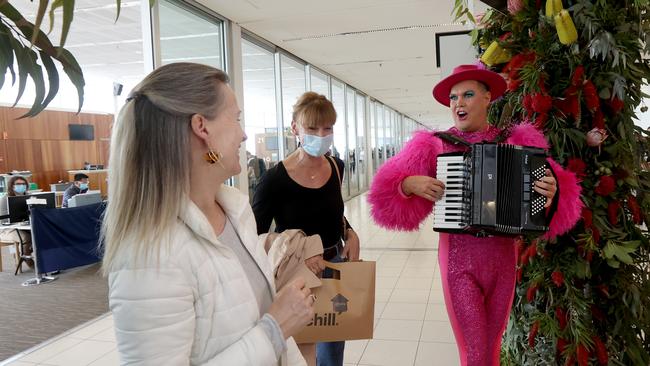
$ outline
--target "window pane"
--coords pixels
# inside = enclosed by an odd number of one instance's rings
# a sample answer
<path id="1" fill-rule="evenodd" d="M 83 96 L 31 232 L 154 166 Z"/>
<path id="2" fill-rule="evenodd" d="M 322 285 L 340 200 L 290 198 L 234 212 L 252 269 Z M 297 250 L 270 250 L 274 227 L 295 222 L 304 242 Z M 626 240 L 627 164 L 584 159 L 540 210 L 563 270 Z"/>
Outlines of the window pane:
<path id="1" fill-rule="evenodd" d="M 346 107 L 347 109 L 347 118 L 348 154 L 346 157 L 345 164 L 349 167 L 348 172 L 349 172 L 350 196 L 359 192 L 358 167 L 356 163 L 358 152 L 356 136 L 357 133 L 356 126 L 355 93 L 353 89 L 347 87 L 346 91 L 347 103 Z"/>
<path id="2" fill-rule="evenodd" d="M 345 108 L 345 98 L 344 85 L 340 82 L 334 79 L 331 80 L 332 88 L 332 102 L 337 113 L 337 121 L 334 126 L 334 145 L 332 153 L 336 157 L 345 161 L 345 157 L 347 156 L 346 141 Z M 347 183 L 348 179 L 346 178 L 343 182 L 342 189 L 343 197 L 345 198 L 349 197 L 348 185 Z"/>
<path id="3" fill-rule="evenodd" d="M 378 143 L 377 132 L 378 134 L 377 121 L 378 117 L 377 116 L 378 103 L 372 100 L 370 111 L 370 131 L 371 135 L 370 137 L 372 153 L 372 173 L 373 177 L 376 172 L 379 165 L 378 162 L 379 153 L 378 152 Z"/>
<path id="4" fill-rule="evenodd" d="M 311 81 L 311 91 L 321 94 L 325 96 L 329 99 L 329 88 L 328 79 L 327 75 L 311 67 L 310 83 Z"/>
<path id="5" fill-rule="evenodd" d="M 130 91 L 143 79 L 151 65 L 144 65 L 141 11 L 140 2 L 123 2 L 119 20 L 115 23 L 115 0 L 96 0 L 82 4 L 83 13 L 75 18 L 69 32 L 65 47 L 71 51 L 81 67 L 85 81 L 84 94 L 84 102 L 81 112 L 100 112 L 113 114 L 122 106 Z M 46 108 L 77 112 L 78 106 L 77 89 L 70 81 L 57 61 L 59 77 L 59 89 L 57 95 Z M 11 85 L 11 75 L 7 73 L 4 84 L 0 90 L 0 104 L 13 105 L 18 93 L 18 83 Z M 39 1 L 11 1 L 11 5 L 27 17 L 28 21 L 33 22 L 39 5 Z M 31 107 L 36 94 L 33 83 L 29 80 L 17 107 Z M 57 47 L 61 34 L 60 13 L 52 30 L 47 36 Z M 113 92 L 114 83 L 123 85 L 121 95 L 114 97 Z M 47 31 L 47 16 L 42 26 L 42 30 Z M 13 69 L 18 72 L 16 62 Z M 38 63 L 42 65 L 40 58 Z"/>
<path id="6" fill-rule="evenodd" d="M 366 119 L 365 106 L 366 98 L 362 95 L 357 94 L 356 98 L 357 134 L 357 148 L 358 146 L 357 162 L 359 178 L 359 186 L 361 190 L 365 189 L 367 187 L 366 172 L 366 155 L 365 124 Z"/>
<path id="7" fill-rule="evenodd" d="M 205 64 L 224 70 L 223 51 L 222 22 L 178 3 L 165 0 L 159 3 L 160 21 L 160 43 L 162 64 L 177 62 L 192 62 Z"/>
<path id="8" fill-rule="evenodd" d="M 249 196 L 251 200 L 258 181 L 267 169 L 276 165 L 279 160 L 279 131 L 277 118 L 275 94 L 274 55 L 265 49 L 243 39 L 242 44 L 242 63 L 243 71 L 245 132 L 247 136 L 246 145 L 249 188 Z"/>
<path id="9" fill-rule="evenodd" d="M 305 91 L 305 69 L 304 65 L 284 55 L 281 55 L 280 65 L 281 63 L 282 89 L 283 124 L 285 151 L 285 157 L 297 148 L 297 143 L 295 137 L 291 132 L 291 126 L 293 106 L 297 100 Z"/>

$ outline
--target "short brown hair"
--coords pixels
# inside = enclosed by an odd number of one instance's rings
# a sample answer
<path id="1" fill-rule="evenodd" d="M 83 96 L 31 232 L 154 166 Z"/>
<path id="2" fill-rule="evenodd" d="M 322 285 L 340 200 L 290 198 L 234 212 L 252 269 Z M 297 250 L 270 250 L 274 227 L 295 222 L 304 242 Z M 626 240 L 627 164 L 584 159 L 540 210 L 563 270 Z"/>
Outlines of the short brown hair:
<path id="1" fill-rule="evenodd" d="M 300 124 L 304 127 L 319 127 L 331 123 L 332 125 L 336 122 L 337 114 L 333 104 L 323 95 L 313 92 L 306 92 L 300 96 L 293 108 L 293 121 Z"/>

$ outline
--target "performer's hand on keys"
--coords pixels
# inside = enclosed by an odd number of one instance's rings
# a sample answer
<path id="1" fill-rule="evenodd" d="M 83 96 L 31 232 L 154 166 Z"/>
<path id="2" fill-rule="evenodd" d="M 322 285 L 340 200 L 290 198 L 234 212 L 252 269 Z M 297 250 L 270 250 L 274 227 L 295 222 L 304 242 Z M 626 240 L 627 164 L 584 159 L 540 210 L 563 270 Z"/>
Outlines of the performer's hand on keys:
<path id="1" fill-rule="evenodd" d="M 413 195 L 413 194 L 434 202 L 440 200 L 444 192 L 445 187 L 442 182 L 434 178 L 427 176 L 409 176 L 402 181 L 401 186 L 403 193 L 407 195 Z"/>
<path id="2" fill-rule="evenodd" d="M 274 301 L 269 308 L 268 312 L 276 321 L 280 327 L 285 339 L 295 335 L 307 325 L 314 315 L 313 304 L 315 300 L 315 296 L 311 294 L 311 290 L 305 286 L 305 280 L 300 277 L 285 286 L 278 292 Z"/>
<path id="3" fill-rule="evenodd" d="M 554 197 L 557 191 L 557 183 L 550 170 L 546 168 L 546 175 L 539 180 L 535 182 L 534 190 L 543 196 L 547 197 L 547 201 L 544 207 L 547 208 L 551 206 Z"/>

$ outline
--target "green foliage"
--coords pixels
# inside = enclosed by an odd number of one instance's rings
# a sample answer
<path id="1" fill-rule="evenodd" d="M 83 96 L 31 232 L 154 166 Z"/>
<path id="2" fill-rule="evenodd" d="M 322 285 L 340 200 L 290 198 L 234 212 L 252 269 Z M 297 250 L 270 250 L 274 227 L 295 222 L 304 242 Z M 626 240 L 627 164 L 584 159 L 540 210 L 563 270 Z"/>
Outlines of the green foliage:
<path id="1" fill-rule="evenodd" d="M 510 36 L 499 44 L 515 55 L 510 65 L 499 65 L 494 69 L 517 81 L 502 99 L 492 105 L 489 116 L 491 122 L 501 127 L 530 120 L 543 129 L 551 147 L 550 152 L 554 159 L 566 167 L 569 161 L 586 163 L 582 179 L 582 199 L 587 209 L 583 213 L 585 218 L 568 234 L 549 241 L 537 241 L 538 253 L 529 264 L 519 264 L 523 276 L 517 287 L 510 320 L 502 345 L 502 365 L 565 365 L 569 359 L 576 360 L 578 346 L 584 346 L 589 351 L 589 364 L 599 364 L 596 339 L 604 343 L 610 365 L 650 365 L 650 239 L 646 227 L 650 206 L 650 133 L 634 125 L 635 110 L 648 96 L 641 92 L 641 85 L 650 79 L 650 62 L 643 57 L 650 51 L 650 0 L 564 0 L 563 5 L 570 13 L 579 35 L 578 42 L 567 46 L 561 44 L 553 21 L 544 15 L 544 1 L 524 0 L 524 9 L 515 15 L 489 11 L 481 20 L 480 27 L 471 33 L 475 43 L 482 48 L 511 31 Z M 552 107 L 544 114 L 525 105 L 536 93 L 552 97 Z M 589 147 L 587 140 L 590 131 L 598 125 L 599 113 L 608 138 L 599 146 Z M 603 195 L 596 193 L 602 175 L 610 176 L 615 181 L 613 192 Z M 466 1 L 458 0 L 453 14 L 462 17 L 467 13 Z M 541 325 L 531 348 L 528 337 L 531 327 L 537 320 Z M 515 59 L 522 54 L 534 54 L 534 59 L 517 65 Z M 534 285 L 539 287 L 532 302 L 527 301 L 527 290 Z M 562 327 L 557 311 L 568 313 L 566 326 Z M 553 272 L 562 274 L 564 281 L 558 286 L 553 280 Z M 581 67 L 584 71 L 584 79 L 572 80 Z M 575 109 L 563 104 L 576 99 Z M 595 95 L 586 86 L 587 82 L 593 83 Z M 567 347 L 560 353 L 557 346 L 564 342 Z"/>
<path id="2" fill-rule="evenodd" d="M 18 93 L 14 106 L 21 99 L 28 79 L 33 81 L 36 93 L 31 109 L 20 118 L 35 116 L 48 106 L 59 90 L 59 74 L 54 62 L 60 63 L 65 73 L 77 89 L 79 100 L 79 112 L 83 104 L 84 87 L 85 83 L 82 71 L 73 55 L 63 47 L 65 43 L 73 17 L 75 0 L 54 0 L 51 5 L 49 13 L 50 21 L 50 32 L 54 24 L 55 16 L 55 10 L 61 8 L 63 13 L 60 46 L 54 46 L 45 33 L 40 29 L 50 1 L 46 0 L 40 0 L 34 24 L 24 18 L 22 14 L 6 0 L 0 0 L 0 75 L 0 89 L 4 84 L 6 71 L 10 73 L 12 86 L 18 81 Z M 18 70 L 16 76 L 15 66 Z"/>

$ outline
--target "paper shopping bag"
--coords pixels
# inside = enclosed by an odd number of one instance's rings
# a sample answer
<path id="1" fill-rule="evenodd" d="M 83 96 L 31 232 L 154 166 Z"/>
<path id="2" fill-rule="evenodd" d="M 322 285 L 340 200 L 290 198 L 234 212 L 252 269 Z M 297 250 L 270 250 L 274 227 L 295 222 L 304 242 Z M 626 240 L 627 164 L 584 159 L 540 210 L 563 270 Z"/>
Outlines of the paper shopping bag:
<path id="1" fill-rule="evenodd" d="M 314 305 L 314 316 L 310 323 L 294 338 L 299 343 L 306 343 L 363 339 L 369 339 L 373 338 L 374 320 L 375 288 L 375 262 L 358 261 L 354 262 L 332 263 L 326 261 L 326 266 L 335 271 L 334 278 L 321 278 L 322 285 L 311 290 L 316 297 Z"/>

